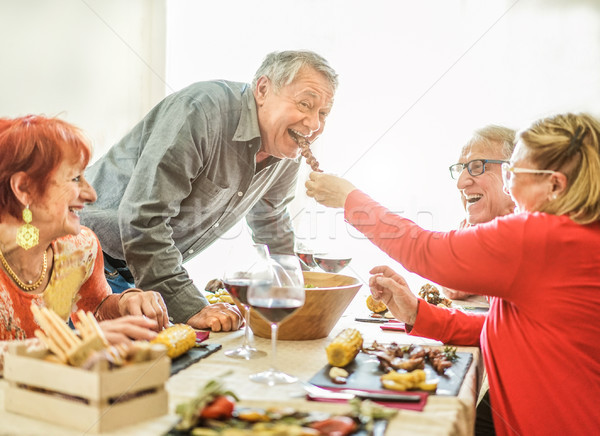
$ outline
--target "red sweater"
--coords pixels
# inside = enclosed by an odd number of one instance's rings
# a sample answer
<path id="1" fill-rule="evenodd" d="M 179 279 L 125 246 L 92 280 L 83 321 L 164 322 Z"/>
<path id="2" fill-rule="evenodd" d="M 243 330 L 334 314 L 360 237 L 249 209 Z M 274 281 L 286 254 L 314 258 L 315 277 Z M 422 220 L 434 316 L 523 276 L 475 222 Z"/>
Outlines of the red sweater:
<path id="1" fill-rule="evenodd" d="M 490 310 L 487 316 L 462 314 L 420 303 L 416 322 L 411 333 L 457 344 L 474 345 L 480 343 L 489 381 L 491 402 L 497 435 L 593 434 L 600 428 L 600 223 L 579 226 L 567 217 L 538 213 L 524 213 L 498 218 L 489 223 L 447 233 L 426 231 L 410 221 L 393 214 L 357 189 L 349 195 L 345 205 L 345 218 L 374 243 L 409 270 L 444 286 L 490 296 Z"/>

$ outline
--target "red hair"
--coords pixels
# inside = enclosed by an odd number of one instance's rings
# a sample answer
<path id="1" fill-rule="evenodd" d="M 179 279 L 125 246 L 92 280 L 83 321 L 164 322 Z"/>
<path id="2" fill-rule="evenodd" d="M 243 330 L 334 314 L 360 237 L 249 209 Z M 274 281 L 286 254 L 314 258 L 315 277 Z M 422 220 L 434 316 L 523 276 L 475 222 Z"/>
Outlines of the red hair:
<path id="1" fill-rule="evenodd" d="M 87 141 L 80 129 L 60 119 L 33 115 L 12 119 L 0 118 L 0 210 L 20 220 L 23 206 L 13 193 L 10 180 L 13 174 L 21 171 L 26 173 L 33 187 L 34 195 L 38 198 L 43 196 L 53 173 L 64 160 L 81 161 L 85 166 L 89 162 L 91 151 Z"/>

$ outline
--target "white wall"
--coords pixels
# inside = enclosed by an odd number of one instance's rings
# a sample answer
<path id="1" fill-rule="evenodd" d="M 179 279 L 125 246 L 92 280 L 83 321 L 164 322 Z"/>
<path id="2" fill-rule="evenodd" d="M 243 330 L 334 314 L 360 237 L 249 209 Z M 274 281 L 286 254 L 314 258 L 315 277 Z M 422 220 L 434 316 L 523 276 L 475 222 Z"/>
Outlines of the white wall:
<path id="1" fill-rule="evenodd" d="M 196 81 L 220 78 L 249 81 L 267 51 L 290 49 L 312 49 L 324 55 L 339 72 L 341 85 L 325 132 L 313 148 L 324 170 L 343 175 L 391 208 L 432 229 L 451 229 L 462 217 L 457 192 L 446 167 L 457 159 L 458 149 L 474 129 L 491 122 L 518 128 L 538 117 L 558 111 L 588 111 L 600 116 L 600 2 L 596 0 L 485 0 L 431 0 L 424 2 L 401 0 L 219 0 L 0 0 L 0 116 L 15 116 L 30 113 L 58 114 L 83 128 L 93 138 L 96 158 L 131 128 L 163 96 Z M 306 199 L 300 187 L 294 208 L 299 236 L 308 244 L 333 250 L 341 248 L 355 257 L 349 270 L 366 280 L 369 267 L 382 262 L 395 264 L 370 244 L 349 233 L 338 214 L 325 211 Z M 200 285 L 221 269 L 224 249 L 231 241 L 221 241 L 188 265 Z M 241 226 L 232 235 L 248 240 Z"/>
<path id="2" fill-rule="evenodd" d="M 458 158 L 458 150 L 475 129 L 491 122 L 515 128 L 525 127 L 529 121 L 551 113 L 565 111 L 588 111 L 600 116 L 600 1 L 519 1 L 435 0 L 424 2 L 388 0 L 298 0 L 286 3 L 277 0 L 204 2 L 176 0 L 168 2 L 167 84 L 175 90 L 195 81 L 219 78 L 249 81 L 267 51 L 290 49 L 313 49 L 327 58 L 340 74 L 340 87 L 324 134 L 313 148 L 324 170 L 343 175 L 387 206 L 431 229 L 449 230 L 463 217 L 457 191 L 447 169 Z M 299 236 L 312 247 L 351 253 L 354 258 L 348 271 L 367 280 L 369 268 L 379 263 L 396 264 L 345 226 L 339 211 L 326 211 L 305 198 L 300 186 L 294 208 Z M 213 255 L 193 260 L 198 276 L 215 270 L 223 259 Z M 414 286 L 423 283 L 418 277 L 409 276 Z"/>
<path id="3" fill-rule="evenodd" d="M 0 0 L 0 117 L 14 117 L 30 113 L 58 116 L 81 127 L 92 139 L 95 159 L 122 136 L 155 104 L 164 96 L 165 54 L 165 1 L 129 0 Z"/>

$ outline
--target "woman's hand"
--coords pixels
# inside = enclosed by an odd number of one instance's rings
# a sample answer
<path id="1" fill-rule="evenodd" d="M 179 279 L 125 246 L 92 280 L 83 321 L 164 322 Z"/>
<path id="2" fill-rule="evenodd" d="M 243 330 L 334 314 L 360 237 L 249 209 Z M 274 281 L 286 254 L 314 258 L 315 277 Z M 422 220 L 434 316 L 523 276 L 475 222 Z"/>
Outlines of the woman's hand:
<path id="1" fill-rule="evenodd" d="M 159 331 L 169 326 L 169 322 L 167 309 L 162 297 L 158 292 L 152 291 L 143 291 L 136 288 L 132 288 L 123 292 L 120 296 L 118 304 L 119 312 L 121 316 L 129 315 L 140 316 L 142 315 L 150 319 L 155 321 L 154 328 Z"/>
<path id="2" fill-rule="evenodd" d="M 214 303 L 206 306 L 199 312 L 191 317 L 186 323 L 196 329 L 209 329 L 215 332 L 237 330 L 242 326 L 243 318 L 236 306 L 226 303 Z"/>
<path id="3" fill-rule="evenodd" d="M 461 300 L 465 299 L 472 295 L 474 295 L 467 292 L 454 290 L 449 288 L 443 287 L 442 288 L 443 294 L 448 298 L 454 300 L 456 299 Z"/>
<path id="4" fill-rule="evenodd" d="M 313 198 L 318 202 L 328 207 L 344 208 L 347 196 L 357 188 L 347 180 L 333 175 L 316 172 L 311 172 L 308 180 L 305 184 L 308 196 Z"/>
<path id="5" fill-rule="evenodd" d="M 118 318 L 100 322 L 99 324 L 108 342 L 112 345 L 124 343 L 128 343 L 132 340 L 153 340 L 157 335 L 156 330 L 158 329 L 156 321 L 140 316 L 125 316 Z"/>
<path id="6" fill-rule="evenodd" d="M 370 272 L 372 275 L 369 280 L 370 291 L 375 300 L 384 302 L 394 317 L 400 321 L 412 326 L 415 323 L 418 309 L 418 299 L 411 291 L 404 279 L 390 268 L 386 266 L 379 266 L 374 268 Z"/>

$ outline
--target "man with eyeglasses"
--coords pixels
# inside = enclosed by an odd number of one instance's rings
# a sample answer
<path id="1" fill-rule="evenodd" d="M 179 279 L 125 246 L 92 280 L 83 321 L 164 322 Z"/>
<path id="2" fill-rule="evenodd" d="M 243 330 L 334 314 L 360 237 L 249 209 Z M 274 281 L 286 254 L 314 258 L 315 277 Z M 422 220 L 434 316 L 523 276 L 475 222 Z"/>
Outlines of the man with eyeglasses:
<path id="1" fill-rule="evenodd" d="M 459 162 L 449 167 L 451 177 L 456 180 L 466 216 L 460 226 L 461 228 L 488 222 L 499 216 L 514 212 L 515 205 L 511 198 L 504 190 L 505 171 L 501 169 L 507 165 L 513 151 L 516 132 L 510 128 L 494 125 L 488 125 L 476 131 L 468 143 L 462 148 Z M 484 379 L 479 397 L 477 408 L 475 431 L 475 435 L 483 435 L 494 434 L 493 421 L 489 404 L 489 397 L 487 379 Z M 462 299 L 472 296 L 468 293 L 443 287 L 444 294 L 450 299 Z"/>
<path id="2" fill-rule="evenodd" d="M 488 222 L 497 217 L 513 212 L 515 205 L 509 195 L 504 192 L 501 165 L 508 162 L 513 151 L 515 132 L 511 129 L 494 125 L 490 125 L 475 131 L 470 141 L 463 147 L 458 163 L 450 166 L 450 173 L 453 179 L 457 180 L 457 184 L 466 213 L 465 225 L 473 225 Z"/>
<path id="3" fill-rule="evenodd" d="M 466 218 L 460 223 L 460 228 L 485 223 L 514 211 L 515 205 L 510 196 L 504 192 L 501 165 L 509 160 L 514 147 L 515 130 L 496 125 L 489 125 L 475 131 L 472 137 L 462 149 L 458 163 L 454 164 L 449 167 L 451 177 L 456 181 L 462 203 L 466 213 Z M 450 299 L 463 299 L 469 297 L 469 293 L 444 288 L 444 294 Z"/>

